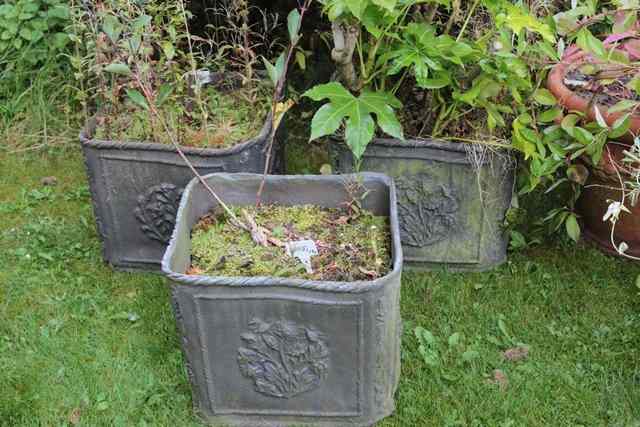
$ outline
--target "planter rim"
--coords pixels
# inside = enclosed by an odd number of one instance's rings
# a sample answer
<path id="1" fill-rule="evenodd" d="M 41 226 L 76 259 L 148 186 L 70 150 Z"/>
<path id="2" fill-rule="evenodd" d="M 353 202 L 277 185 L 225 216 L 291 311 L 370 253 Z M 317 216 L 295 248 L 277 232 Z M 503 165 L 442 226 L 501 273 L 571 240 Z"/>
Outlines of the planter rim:
<path id="1" fill-rule="evenodd" d="M 374 138 L 371 144 L 382 146 L 412 148 L 435 148 L 440 150 L 461 153 L 467 153 L 465 146 L 469 146 L 472 150 L 476 151 L 480 149 L 477 145 L 463 142 L 448 141 L 443 139 L 433 138 L 409 138 L 405 141 L 394 138 L 388 138 Z"/>
<path id="2" fill-rule="evenodd" d="M 378 146 L 410 148 L 432 148 L 444 151 L 459 153 L 465 153 L 468 151 L 465 147 L 470 147 L 472 150 L 477 151 L 481 149 L 476 145 L 464 142 L 449 141 L 437 138 L 408 138 L 404 141 L 395 138 L 385 137 L 375 137 L 369 145 Z M 334 141 L 345 144 L 344 138 L 335 136 L 330 138 L 334 140 Z M 509 150 L 506 148 L 499 148 L 505 150 Z"/>
<path id="3" fill-rule="evenodd" d="M 189 275 L 173 271 L 170 266 L 171 258 L 176 250 L 178 235 L 178 224 L 183 221 L 186 214 L 187 204 L 195 187 L 200 184 L 198 178 L 192 179 L 185 189 L 179 206 L 176 223 L 170 242 L 164 254 L 161 265 L 163 274 L 173 281 L 181 285 L 203 286 L 250 287 L 291 287 L 324 292 L 345 293 L 365 293 L 381 288 L 399 279 L 402 271 L 403 259 L 399 228 L 396 191 L 393 179 L 384 174 L 365 172 L 364 173 L 338 176 L 334 175 L 325 176 L 319 175 L 267 175 L 267 185 L 269 181 L 294 182 L 317 182 L 341 180 L 359 177 L 376 180 L 388 186 L 389 190 L 390 206 L 389 216 L 392 248 L 392 269 L 387 275 L 371 281 L 335 282 L 264 276 L 246 277 L 233 277 Z M 205 181 L 213 176 L 223 180 L 230 179 L 236 181 L 240 179 L 249 180 L 261 179 L 262 175 L 245 173 L 215 173 L 204 176 Z"/>
<path id="4" fill-rule="evenodd" d="M 583 112 L 592 120 L 596 120 L 595 107 L 598 107 L 602 116 L 610 127 L 616 120 L 625 115 L 625 112 L 609 113 L 607 107 L 600 104 L 593 105 L 589 100 L 579 95 L 564 84 L 564 80 L 568 67 L 581 61 L 587 56 L 587 52 L 579 51 L 565 57 L 553 67 L 547 79 L 547 87 L 555 97 L 559 105 L 570 110 Z M 640 129 L 640 114 L 631 114 L 631 128 Z M 629 132 L 618 139 L 628 143 L 633 143 L 634 138 L 631 132 Z"/>
<path id="5" fill-rule="evenodd" d="M 147 141 L 139 141 L 129 140 L 118 142 L 107 140 L 96 139 L 91 137 L 96 127 L 96 117 L 94 116 L 87 120 L 86 124 L 79 134 L 79 138 L 82 145 L 94 148 L 125 150 L 139 150 L 165 152 L 176 152 L 175 148 L 170 144 L 165 144 Z M 257 136 L 234 145 L 228 148 L 207 148 L 189 147 L 181 146 L 182 151 L 187 155 L 216 156 L 235 154 L 245 150 L 250 147 L 263 141 L 269 136 L 272 126 L 272 114 L 269 113 L 262 128 Z"/>

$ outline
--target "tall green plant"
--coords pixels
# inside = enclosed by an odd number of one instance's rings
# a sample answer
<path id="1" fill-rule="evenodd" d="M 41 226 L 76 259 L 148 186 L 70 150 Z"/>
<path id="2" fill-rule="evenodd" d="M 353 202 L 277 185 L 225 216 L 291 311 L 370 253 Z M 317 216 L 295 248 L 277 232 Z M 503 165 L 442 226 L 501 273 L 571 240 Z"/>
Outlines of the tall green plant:
<path id="1" fill-rule="evenodd" d="M 431 106 L 435 113 L 431 136 L 437 137 L 446 136 L 447 125 L 465 114 L 465 110 L 483 110 L 486 114 L 489 131 L 509 127 L 506 117 L 515 115 L 526 106 L 527 99 L 536 86 L 533 70 L 537 62 L 526 59 L 551 48 L 555 38 L 550 26 L 536 19 L 526 8 L 505 0 L 477 0 L 466 11 L 467 15 L 455 36 L 451 24 L 443 25 L 416 12 L 419 5 L 429 5 L 433 10 L 440 8 L 454 13 L 461 3 L 445 0 L 324 0 L 324 10 L 332 24 L 334 47 L 332 55 L 339 72 L 339 81 L 311 88 L 305 95 L 316 101 L 330 100 L 316 112 L 312 122 L 312 140 L 335 132 L 344 125 L 346 142 L 358 162 L 378 129 L 393 137 L 404 139 L 403 127 L 397 113 L 403 107 L 397 93 L 403 84 L 411 79 L 416 87 L 431 94 L 433 102 Z M 468 36 L 469 23 L 480 8 L 489 15 L 494 25 L 488 26 L 480 37 Z"/>

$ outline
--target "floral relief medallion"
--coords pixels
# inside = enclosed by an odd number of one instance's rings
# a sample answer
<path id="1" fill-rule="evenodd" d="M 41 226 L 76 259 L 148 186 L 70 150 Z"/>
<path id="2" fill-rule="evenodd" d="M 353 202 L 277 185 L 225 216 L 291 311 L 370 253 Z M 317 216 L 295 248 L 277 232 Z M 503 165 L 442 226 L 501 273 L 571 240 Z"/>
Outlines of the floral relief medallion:
<path id="1" fill-rule="evenodd" d="M 425 173 L 403 177 L 396 180 L 398 190 L 398 211 L 400 219 L 401 236 L 403 244 L 414 247 L 426 247 L 444 240 L 458 227 L 459 202 L 456 190 L 448 186 L 434 182 L 433 178 Z"/>
<path id="2" fill-rule="evenodd" d="M 148 238 L 165 244 L 169 243 L 176 221 L 178 208 L 183 190 L 172 184 L 163 183 L 150 188 L 142 195 L 138 196 L 138 205 L 134 212 L 137 219 L 141 224 L 141 229 Z"/>
<path id="3" fill-rule="evenodd" d="M 268 322 L 255 318 L 249 322 L 248 331 L 240 336 L 243 346 L 238 349 L 237 361 L 242 375 L 252 381 L 256 392 L 269 396 L 280 398 L 290 398 L 305 392 L 318 388 L 322 381 L 327 378 L 329 367 L 329 350 L 323 334 L 313 328 L 290 321 L 284 320 Z"/>

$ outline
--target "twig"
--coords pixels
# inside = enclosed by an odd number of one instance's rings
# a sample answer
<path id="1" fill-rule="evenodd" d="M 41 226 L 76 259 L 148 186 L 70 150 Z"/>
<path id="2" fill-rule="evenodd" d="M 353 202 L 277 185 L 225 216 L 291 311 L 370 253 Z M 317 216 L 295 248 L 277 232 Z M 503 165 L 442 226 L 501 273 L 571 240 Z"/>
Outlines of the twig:
<path id="1" fill-rule="evenodd" d="M 136 82 L 142 91 L 146 99 L 150 111 L 160 122 L 171 143 L 174 147 L 181 158 L 200 182 L 214 198 L 230 217 L 230 223 L 237 227 L 250 232 L 250 228 L 239 220 L 235 214 L 224 202 L 213 189 L 204 179 L 184 153 L 174 135 L 169 128 L 163 116 L 160 114 L 155 105 L 155 97 L 149 88 L 143 83 L 138 74 L 133 74 Z"/>
<path id="2" fill-rule="evenodd" d="M 275 137 L 281 122 L 288 110 L 294 105 L 292 101 L 281 103 L 290 62 L 296 47 L 299 42 L 301 36 L 299 35 L 291 40 L 286 57 L 282 74 L 276 85 L 272 100 L 272 125 L 269 136 L 269 140 L 267 148 L 263 176 L 258 190 L 256 196 L 256 206 L 260 206 L 263 193 L 266 182 L 266 178 L 270 168 Z M 313 0 L 305 0 L 304 4 L 300 8 L 300 19 L 298 31 L 302 25 L 305 16 Z"/>

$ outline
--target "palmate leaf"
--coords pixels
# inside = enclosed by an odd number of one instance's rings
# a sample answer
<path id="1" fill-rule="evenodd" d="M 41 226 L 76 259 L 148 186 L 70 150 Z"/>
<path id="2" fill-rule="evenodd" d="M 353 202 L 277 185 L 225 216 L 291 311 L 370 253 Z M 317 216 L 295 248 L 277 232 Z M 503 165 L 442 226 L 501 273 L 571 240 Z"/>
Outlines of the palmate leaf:
<path id="1" fill-rule="evenodd" d="M 389 93 L 383 92 L 374 92 L 366 90 L 357 98 L 339 83 L 334 82 L 317 86 L 308 91 L 303 95 L 317 101 L 328 99 L 329 103 L 324 105 L 317 111 L 312 120 L 312 129 L 310 141 L 324 136 L 333 134 L 344 122 L 346 126 L 345 137 L 347 143 L 355 158 L 359 160 L 362 156 L 367 146 L 374 137 L 376 122 L 381 129 L 389 135 L 404 140 L 402 127 L 396 116 L 394 109 L 402 106 L 399 100 Z M 375 122 L 373 116 L 377 117 Z"/>
<path id="2" fill-rule="evenodd" d="M 435 27 L 424 23 L 410 23 L 402 33 L 402 39 L 399 45 L 390 55 L 391 65 L 388 71 L 388 75 L 395 75 L 409 68 L 413 71 L 418 86 L 424 89 L 436 89 L 448 86 L 453 82 L 445 68 L 447 63 L 462 67 L 468 62 L 475 52 L 474 48 L 466 43 L 457 41 L 448 35 L 436 36 Z"/>

